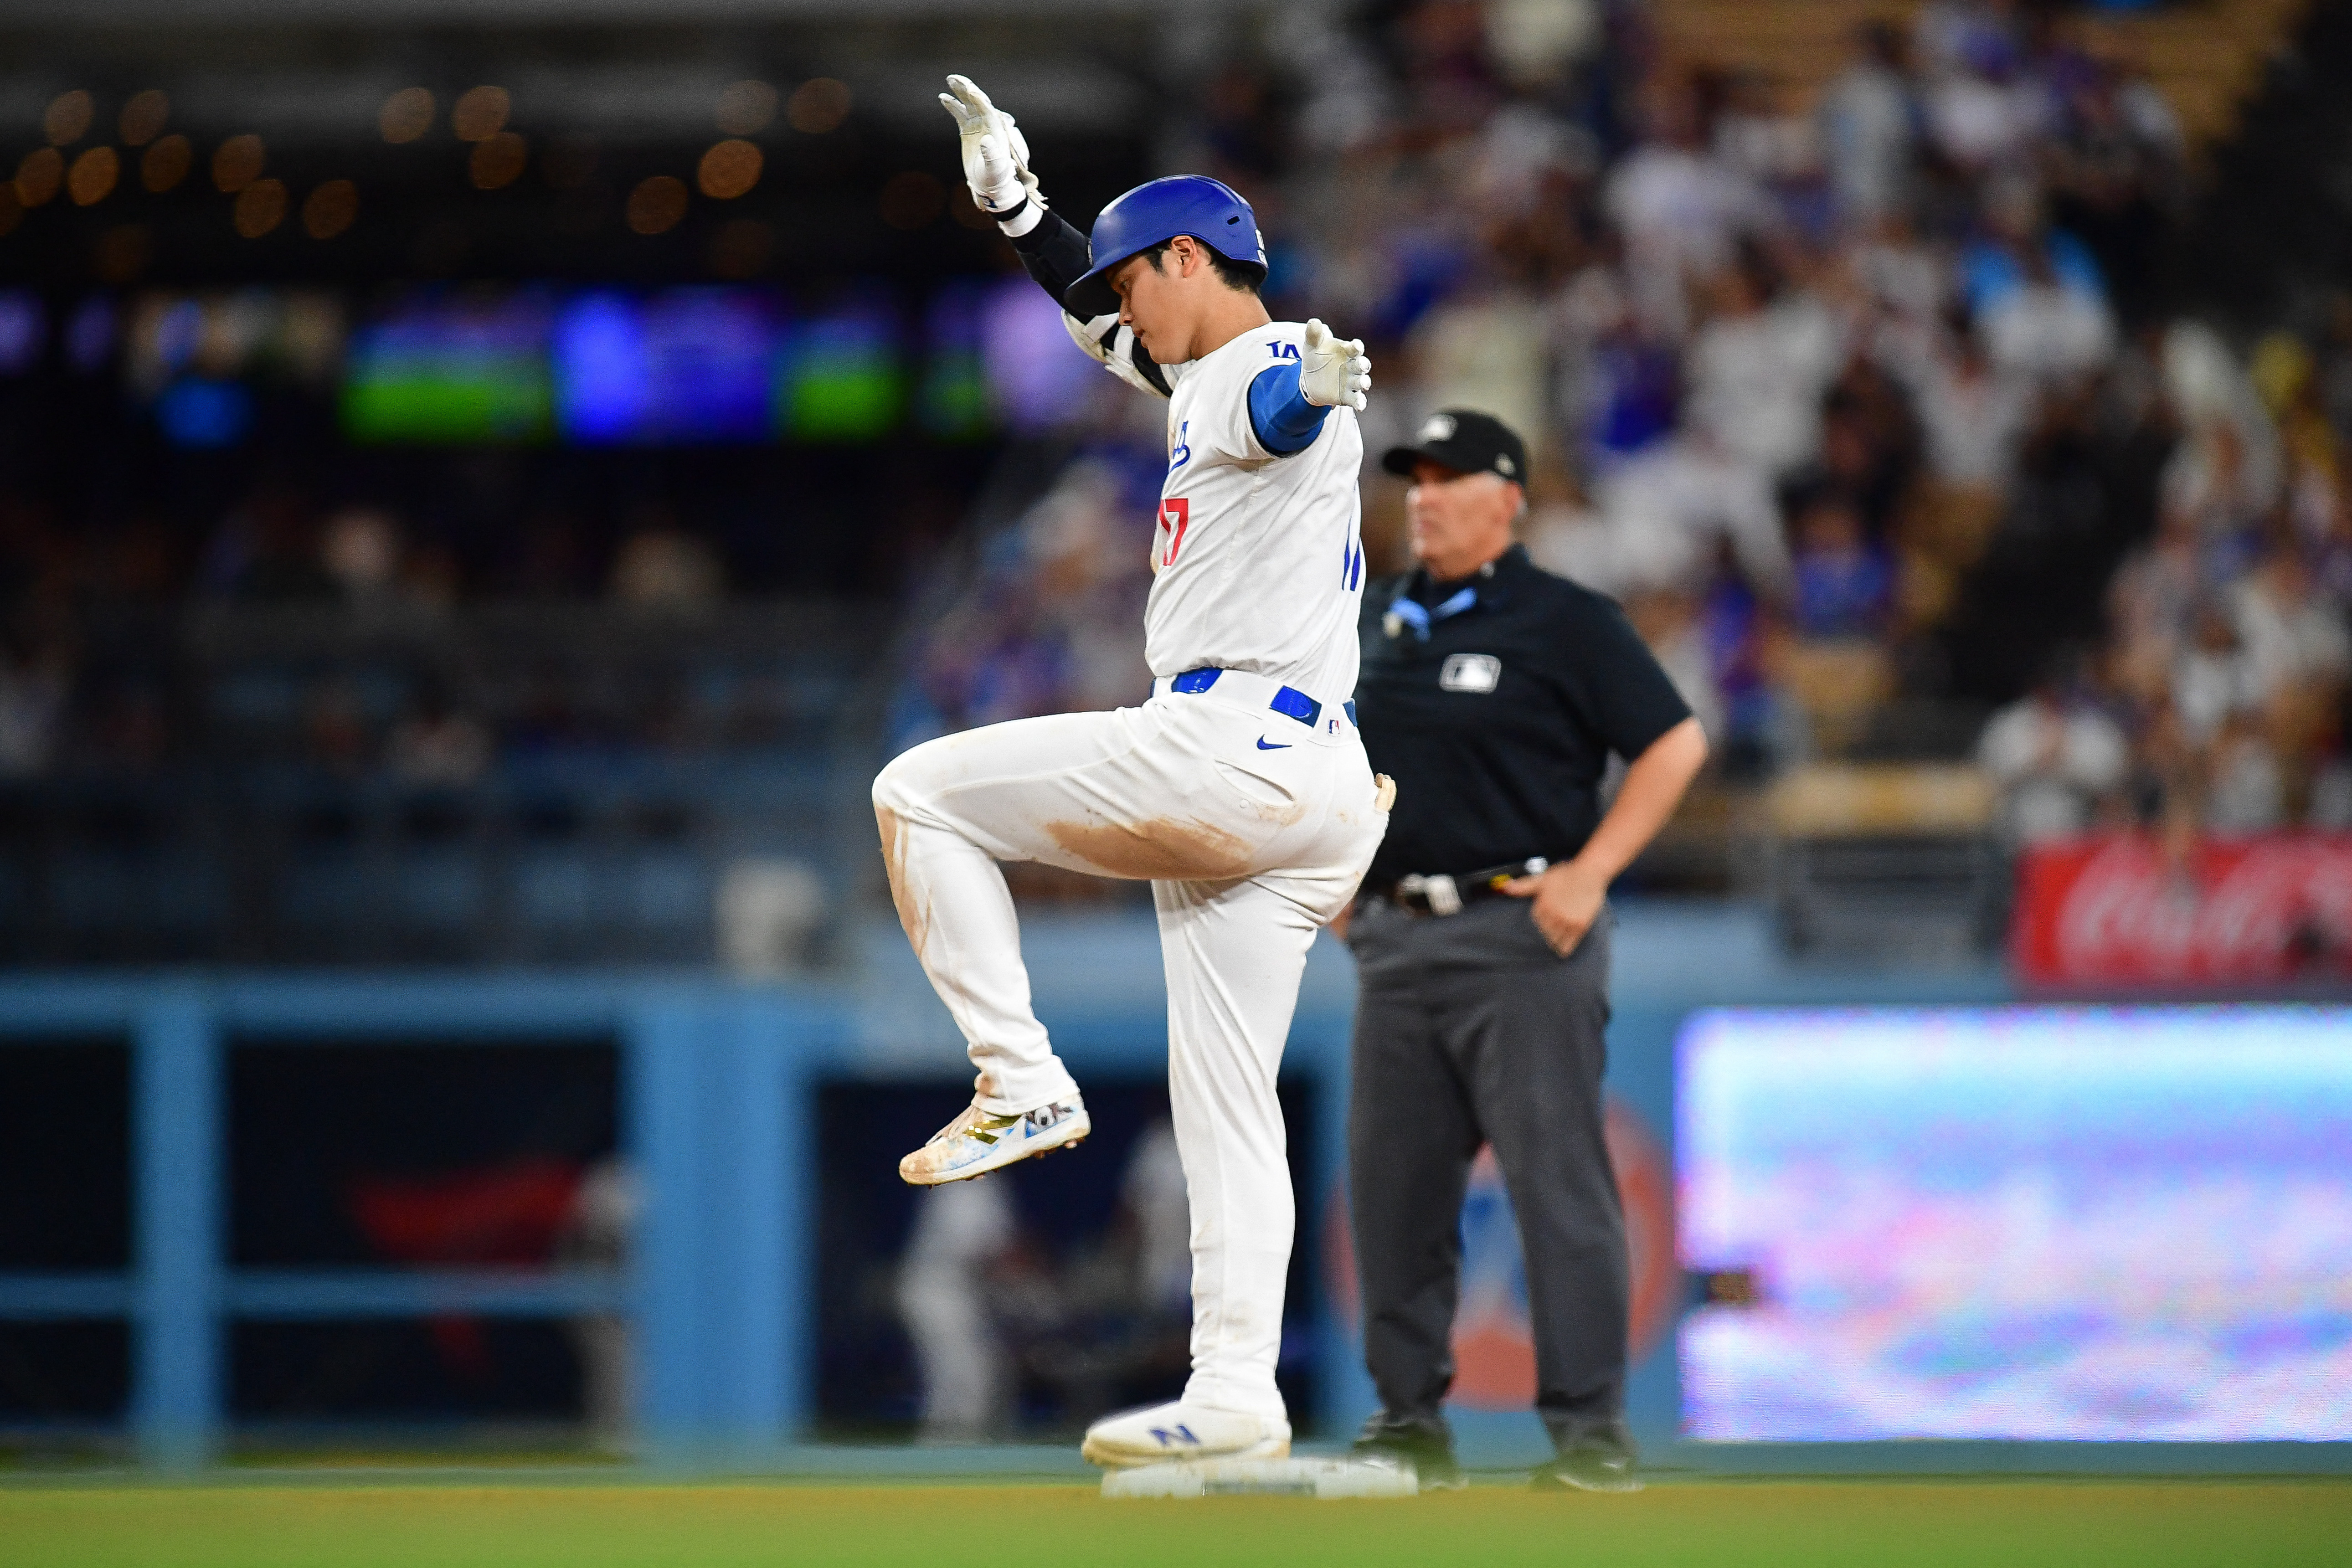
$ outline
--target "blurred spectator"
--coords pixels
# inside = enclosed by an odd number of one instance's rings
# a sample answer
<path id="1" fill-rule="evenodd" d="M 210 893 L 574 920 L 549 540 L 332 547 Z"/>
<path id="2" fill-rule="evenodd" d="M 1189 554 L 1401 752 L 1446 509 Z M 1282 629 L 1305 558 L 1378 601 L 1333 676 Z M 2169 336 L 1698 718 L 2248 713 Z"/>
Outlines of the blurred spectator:
<path id="1" fill-rule="evenodd" d="M 1767 191 L 1792 195 L 1820 173 L 1822 150 L 1813 121 L 1783 111 L 1779 94 L 1770 80 L 1759 72 L 1745 70 L 1732 73 L 1723 85 L 1720 106 L 1715 113 L 1712 141 L 1716 155 L 1723 164 Z"/>
<path id="2" fill-rule="evenodd" d="M 2210 747 L 2204 796 L 2203 826 L 2219 834 L 2259 833 L 2276 829 L 2285 824 L 2284 784 L 2278 757 L 2268 739 L 2250 718 L 2238 714 L 2227 721 Z"/>
<path id="3" fill-rule="evenodd" d="M 1765 471 L 1738 457 L 1705 432 L 1690 432 L 1663 443 L 1608 471 L 1598 485 L 1598 499 L 1611 533 L 1610 567 L 1593 585 L 1613 594 L 1647 586 L 1702 592 L 1719 562 L 1718 546 L 1726 546 L 1746 581 L 1773 597 L 1784 593 L 1790 579 L 1787 545 L 1772 487 Z"/>
<path id="4" fill-rule="evenodd" d="M 1706 146 L 1696 92 L 1686 79 L 1662 74 L 1648 85 L 1643 102 L 1646 139 L 1623 159 L 1607 183 L 1603 206 L 1625 237 L 1628 282 L 1646 330 L 1679 338 L 1689 321 L 1685 290 L 1691 279 L 1717 273 L 1732 262 L 1735 242 L 1744 236 L 1769 233 L 1779 226 L 1779 214 L 1757 184 L 1722 163 Z"/>
<path id="5" fill-rule="evenodd" d="M 373 509 L 355 508 L 341 511 L 329 520 L 321 533 L 320 560 L 325 574 L 348 603 L 355 608 L 376 608 L 391 601 L 398 594 L 404 546 L 397 524 L 388 514 Z"/>
<path id="6" fill-rule="evenodd" d="M 1542 335 L 1534 300 L 1500 289 L 1463 295 L 1427 312 L 1414 330 L 1410 346 L 1422 377 L 1419 398 L 1432 406 L 1463 406 L 1482 409 L 1521 429 L 1549 429 Z"/>
<path id="7" fill-rule="evenodd" d="M 2234 626 L 2220 604 L 2208 600 L 2199 606 L 2192 616 L 2189 641 L 2175 657 L 2169 698 L 2184 741 L 2192 747 L 2202 749 L 2215 740 L 2227 723 L 2259 710 L 2263 694 L 2259 670 L 2245 653 Z"/>
<path id="8" fill-rule="evenodd" d="M 1132 516 L 1149 514 L 1150 503 L 1138 491 L 1156 479 L 1159 462 L 1145 469 L 1100 456 L 1072 464 L 1016 522 L 984 540 L 976 581 L 933 625 L 908 690 L 902 692 L 889 725 L 893 746 L 900 749 L 948 730 L 1047 712 L 1105 708 L 1138 701 L 1151 685 L 1141 646 L 1141 606 L 1150 581 L 1148 554 L 1126 526 Z"/>
<path id="9" fill-rule="evenodd" d="M 362 698 L 350 680 L 336 675 L 316 680 L 307 696 L 305 718 L 305 739 L 308 760 L 328 773 L 356 777 L 370 763 L 374 740 Z"/>
<path id="10" fill-rule="evenodd" d="M 1892 593 L 1892 573 L 1885 552 L 1867 539 L 1862 518 L 1851 499 L 1835 490 L 1824 490 L 1812 497 L 1798 514 L 1793 612 L 1797 629 L 1806 637 L 1819 638 L 1870 637 L 1883 631 Z"/>
<path id="11" fill-rule="evenodd" d="M 1980 325 L 1990 360 L 2000 372 L 2043 383 L 2084 377 L 2105 367 L 2116 350 L 2115 321 L 2098 294 L 2080 281 L 2061 278 L 2047 249 L 2036 247 L 2024 253 L 2021 274 L 2013 285 L 1998 289 L 1982 308 Z"/>
<path id="12" fill-rule="evenodd" d="M 2121 727 L 2095 704 L 2055 682 L 2045 684 L 1993 716 L 1978 741 L 1977 760 L 2002 790 L 2002 823 L 2006 837 L 2012 844 L 2028 844 L 2082 833 L 2097 820 L 2103 805 L 2121 790 L 2128 773 L 2129 749 Z"/>
<path id="13" fill-rule="evenodd" d="M 1013 1390 L 1010 1361 L 991 1311 L 988 1283 L 991 1268 L 1013 1245 L 1016 1226 L 1003 1183 L 962 1182 L 922 1189 L 918 1197 L 914 1227 L 900 1263 L 896 1293 L 898 1307 L 915 1349 L 923 1384 L 920 1440 L 936 1444 L 987 1441 L 1010 1425 Z"/>
<path id="14" fill-rule="evenodd" d="M 1941 330 L 1927 339 L 1919 353 L 1897 353 L 1887 356 L 1906 380 L 1922 425 L 1928 468 L 1937 481 L 1955 489 L 1998 494 L 2013 478 L 2020 447 L 2035 409 L 2034 384 L 2029 376 L 1999 368 L 1962 308 L 1954 306 Z"/>
<path id="15" fill-rule="evenodd" d="M 1121 1179 L 1121 1203 L 1136 1231 L 1135 1302 L 1149 1318 L 1190 1323 L 1192 1268 L 1190 1208 L 1172 1123 L 1163 1120 L 1151 1124 L 1138 1140 Z"/>
<path id="16" fill-rule="evenodd" d="M 479 721 L 457 710 L 438 686 L 428 686 L 421 692 L 410 712 L 393 730 L 385 749 L 385 763 L 392 776 L 400 783 L 428 787 L 464 788 L 477 782 L 488 768 L 494 750 L 492 734 Z"/>
<path id="17" fill-rule="evenodd" d="M 2180 125 L 2162 98 L 2146 80 L 2128 76 L 2116 62 L 2090 62 L 2063 105 L 2063 132 L 2053 139 L 2045 162 L 2050 169 L 2056 220 L 2083 239 L 2098 262 L 2125 327 L 2135 328 L 2151 317 L 2157 303 L 2157 265 L 2165 228 L 2182 205 L 2186 149 Z"/>
<path id="18" fill-rule="evenodd" d="M 1968 69 L 1971 62 L 2008 55 L 2018 44 L 2017 0 L 1931 0 L 1918 10 L 1915 22 L 1915 40 L 1922 68 L 1933 79 L 1945 79 Z"/>
<path id="19" fill-rule="evenodd" d="M 635 609 L 688 613 L 718 604 L 723 593 L 723 573 L 717 555 L 706 541 L 663 522 L 641 528 L 623 543 L 612 568 L 611 591 L 615 601 Z"/>
<path id="20" fill-rule="evenodd" d="M 1828 87 L 1820 108 L 1821 134 L 1836 202 L 1851 224 L 1867 226 L 1898 211 L 1908 195 L 1920 113 L 1904 68 L 1904 40 L 1891 23 L 1873 19 L 1856 32 L 1856 62 Z"/>
<path id="21" fill-rule="evenodd" d="M 1708 318 L 1691 343 L 1685 371 L 1687 418 L 1730 454 L 1771 477 L 1783 476 L 1819 455 L 1822 395 L 1845 360 L 1842 324 L 1809 289 L 1787 289 L 1759 246 L 1751 239 L 1740 245 L 1735 260 L 1711 281 Z"/>
<path id="22" fill-rule="evenodd" d="M 35 776 L 47 770 L 57 754 L 72 684 L 69 657 L 62 647 L 53 646 L 21 654 L 14 650 L 0 652 L 0 779 Z"/>
<path id="23" fill-rule="evenodd" d="M 199 572 L 209 590 L 241 599 L 271 602 L 321 600 L 333 595 L 334 584 L 321 566 L 313 521 L 302 498 L 280 487 L 265 487 L 226 518 L 207 545 Z"/>
<path id="24" fill-rule="evenodd" d="M 630 1317 L 620 1313 L 593 1313 L 572 1320 L 568 1327 L 582 1364 L 583 1416 L 593 1445 L 608 1453 L 622 1456 L 635 1451 L 635 1354 Z M 637 1184 L 627 1164 L 609 1157 L 591 1166 L 581 1177 L 568 1216 L 556 1239 L 555 1258 L 571 1266 L 620 1271 L 626 1268 L 642 1205 Z"/>
<path id="25" fill-rule="evenodd" d="M 1990 28 L 1971 32 L 1927 93 L 1925 116 L 1937 148 L 1949 163 L 1971 176 L 2026 160 L 2049 124 L 2048 105 L 2038 82 L 2020 71 L 2014 39 Z"/>

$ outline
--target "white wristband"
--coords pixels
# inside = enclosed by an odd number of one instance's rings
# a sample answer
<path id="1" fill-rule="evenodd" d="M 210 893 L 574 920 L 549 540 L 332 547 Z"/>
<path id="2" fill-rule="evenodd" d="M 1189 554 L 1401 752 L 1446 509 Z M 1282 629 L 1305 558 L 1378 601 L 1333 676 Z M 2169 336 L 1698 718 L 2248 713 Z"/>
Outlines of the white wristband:
<path id="1" fill-rule="evenodd" d="M 1032 232 L 1043 219 L 1044 208 L 1040 203 L 1024 195 L 1024 203 L 1009 216 L 998 219 L 999 229 L 1009 237 L 1019 237 Z"/>

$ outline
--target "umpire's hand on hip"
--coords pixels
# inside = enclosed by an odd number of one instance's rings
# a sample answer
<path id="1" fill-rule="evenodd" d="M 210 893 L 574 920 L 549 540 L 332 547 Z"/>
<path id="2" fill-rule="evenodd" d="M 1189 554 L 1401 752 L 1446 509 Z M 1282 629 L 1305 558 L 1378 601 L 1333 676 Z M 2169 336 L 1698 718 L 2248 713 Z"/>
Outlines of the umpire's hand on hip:
<path id="1" fill-rule="evenodd" d="M 1580 858 L 1553 867 L 1538 875 L 1516 878 L 1500 889 L 1509 896 L 1531 900 L 1530 915 L 1548 944 L 1562 958 L 1571 955 L 1600 915 L 1611 880 Z"/>
<path id="2" fill-rule="evenodd" d="M 1667 731 L 1631 762 L 1613 804 L 1582 849 L 1572 858 L 1536 876 L 1516 879 L 1502 889 L 1511 896 L 1533 900 L 1530 915 L 1549 944 L 1563 958 L 1572 953 L 1598 918 L 1612 881 L 1648 845 L 1671 815 L 1707 757 L 1707 743 L 1698 721 L 1692 717 Z"/>

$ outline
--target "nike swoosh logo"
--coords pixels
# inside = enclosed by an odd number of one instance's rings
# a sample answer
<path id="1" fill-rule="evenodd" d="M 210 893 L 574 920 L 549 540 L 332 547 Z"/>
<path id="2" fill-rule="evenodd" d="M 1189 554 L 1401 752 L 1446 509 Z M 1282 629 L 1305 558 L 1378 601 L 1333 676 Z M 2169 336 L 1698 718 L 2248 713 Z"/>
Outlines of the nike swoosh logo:
<path id="1" fill-rule="evenodd" d="M 1269 743 L 1261 737 L 1256 742 L 1258 749 L 1265 750 L 1286 749 L 1292 749 L 1292 743 Z"/>

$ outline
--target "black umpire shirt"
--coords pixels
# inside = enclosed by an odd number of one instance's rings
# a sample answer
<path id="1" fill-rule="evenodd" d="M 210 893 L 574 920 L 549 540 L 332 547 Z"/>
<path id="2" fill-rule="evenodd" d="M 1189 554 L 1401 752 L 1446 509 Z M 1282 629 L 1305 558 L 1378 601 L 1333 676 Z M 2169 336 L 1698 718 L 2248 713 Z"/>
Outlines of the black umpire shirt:
<path id="1" fill-rule="evenodd" d="M 1633 760 L 1691 712 L 1613 600 L 1536 567 L 1516 543 L 1489 567 L 1459 583 L 1433 584 L 1424 571 L 1369 584 L 1363 599 L 1361 670 L 1354 699 L 1370 766 L 1395 778 L 1399 790 L 1386 836 L 1365 881 L 1367 891 L 1381 889 L 1407 874 L 1467 873 L 1540 857 L 1557 862 L 1574 857 L 1599 824 L 1601 783 L 1611 752 Z"/>

